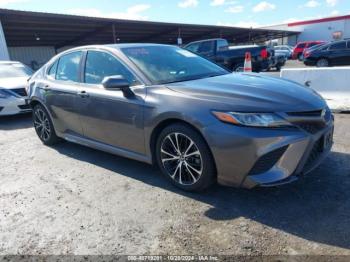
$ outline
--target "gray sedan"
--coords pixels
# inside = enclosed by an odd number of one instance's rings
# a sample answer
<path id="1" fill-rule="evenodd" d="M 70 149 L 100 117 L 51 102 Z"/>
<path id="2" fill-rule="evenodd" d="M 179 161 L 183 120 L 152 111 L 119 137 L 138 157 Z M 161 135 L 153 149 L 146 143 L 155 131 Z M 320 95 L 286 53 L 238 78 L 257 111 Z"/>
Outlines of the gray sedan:
<path id="1" fill-rule="evenodd" d="M 29 84 L 30 102 L 33 109 L 33 119 L 36 132 L 44 144 L 52 145 L 63 139 L 90 147 L 152 164 L 157 164 L 166 177 L 177 186 L 184 190 L 195 191 L 203 190 L 216 182 L 225 185 L 249 188 L 257 186 L 275 186 L 293 181 L 301 175 L 309 172 L 319 165 L 331 149 L 333 132 L 333 117 L 324 100 L 313 90 L 291 82 L 259 75 L 231 73 L 215 64 L 190 52 L 174 46 L 150 44 L 122 44 L 118 45 L 80 47 L 69 50 L 54 57 L 32 77 Z"/>

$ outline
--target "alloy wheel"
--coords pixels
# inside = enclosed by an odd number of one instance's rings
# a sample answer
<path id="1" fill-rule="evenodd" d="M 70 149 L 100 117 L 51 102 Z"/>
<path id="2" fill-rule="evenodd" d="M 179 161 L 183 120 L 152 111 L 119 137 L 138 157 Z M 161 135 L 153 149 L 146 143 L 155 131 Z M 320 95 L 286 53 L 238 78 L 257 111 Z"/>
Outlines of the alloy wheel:
<path id="1" fill-rule="evenodd" d="M 328 60 L 324 59 L 321 59 L 317 61 L 317 67 L 328 67 L 329 63 Z"/>
<path id="2" fill-rule="evenodd" d="M 202 157 L 200 152 L 197 146 L 193 140 L 187 136 L 181 133 L 169 133 L 163 140 L 161 146 L 161 161 L 164 168 L 169 176 L 176 182 L 182 185 L 192 185 L 196 183 L 200 178 L 202 174 L 203 170 L 203 166 Z"/>
<path id="3" fill-rule="evenodd" d="M 36 109 L 34 112 L 34 126 L 39 136 L 43 141 L 47 141 L 50 139 L 51 131 L 49 120 L 46 113 L 40 108 L 36 108 Z"/>

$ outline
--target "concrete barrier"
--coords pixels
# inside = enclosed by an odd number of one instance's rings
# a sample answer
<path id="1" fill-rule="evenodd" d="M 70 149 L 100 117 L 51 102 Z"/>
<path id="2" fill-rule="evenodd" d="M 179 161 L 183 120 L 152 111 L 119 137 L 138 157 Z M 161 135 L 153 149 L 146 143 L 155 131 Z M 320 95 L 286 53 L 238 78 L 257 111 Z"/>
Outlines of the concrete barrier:
<path id="1" fill-rule="evenodd" d="M 284 69 L 281 71 L 280 76 L 282 78 L 288 79 L 309 87 L 320 93 L 327 102 L 330 108 L 334 111 L 350 111 L 350 67 L 332 67 L 328 68 L 306 68 Z"/>

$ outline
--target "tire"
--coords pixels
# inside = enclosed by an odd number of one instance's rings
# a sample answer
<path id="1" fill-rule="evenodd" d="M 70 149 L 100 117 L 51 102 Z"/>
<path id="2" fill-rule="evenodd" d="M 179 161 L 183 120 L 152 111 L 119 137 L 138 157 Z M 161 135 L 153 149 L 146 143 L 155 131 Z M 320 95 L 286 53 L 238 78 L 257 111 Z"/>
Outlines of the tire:
<path id="1" fill-rule="evenodd" d="M 33 111 L 33 115 L 32 113 L 34 127 L 37 134 L 40 140 L 46 145 L 53 145 L 59 142 L 61 140 L 57 136 L 54 129 L 50 116 L 46 110 L 42 105 L 38 104 L 34 106 Z"/>
<path id="2" fill-rule="evenodd" d="M 158 166 L 162 172 L 174 185 L 183 190 L 196 192 L 204 190 L 210 187 L 216 180 L 216 170 L 213 158 L 210 150 L 204 140 L 199 133 L 192 128 L 184 124 L 174 124 L 165 128 L 158 137 L 156 145 L 156 158 Z"/>
<path id="3" fill-rule="evenodd" d="M 303 61 L 303 54 L 302 53 L 298 54 L 298 57 L 297 57 L 299 61 Z"/>
<path id="4" fill-rule="evenodd" d="M 318 67 L 329 67 L 329 61 L 325 58 L 320 58 L 322 59 L 317 60 L 316 65 Z"/>

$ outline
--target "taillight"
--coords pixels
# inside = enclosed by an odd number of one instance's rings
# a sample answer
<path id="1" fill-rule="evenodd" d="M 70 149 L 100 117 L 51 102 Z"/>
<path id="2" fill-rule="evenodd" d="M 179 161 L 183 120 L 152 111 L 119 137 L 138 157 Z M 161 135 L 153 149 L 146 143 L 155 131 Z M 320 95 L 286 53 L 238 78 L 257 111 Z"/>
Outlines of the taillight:
<path id="1" fill-rule="evenodd" d="M 262 49 L 260 55 L 263 59 L 267 59 L 268 58 L 268 54 L 267 49 Z"/>

